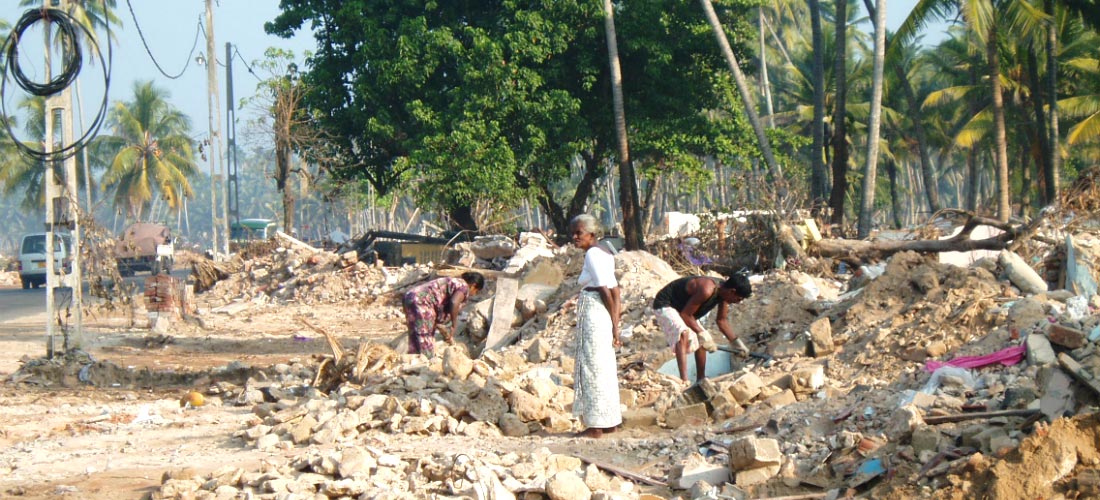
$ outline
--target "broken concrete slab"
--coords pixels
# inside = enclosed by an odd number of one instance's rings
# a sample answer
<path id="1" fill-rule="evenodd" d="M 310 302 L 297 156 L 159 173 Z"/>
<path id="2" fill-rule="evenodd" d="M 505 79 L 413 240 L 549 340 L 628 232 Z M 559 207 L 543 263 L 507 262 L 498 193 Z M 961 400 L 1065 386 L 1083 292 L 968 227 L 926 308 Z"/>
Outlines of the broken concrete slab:
<path id="1" fill-rule="evenodd" d="M 496 283 L 496 292 L 493 300 L 492 315 L 489 332 L 485 345 L 485 350 L 495 350 L 511 344 L 518 334 L 513 331 L 512 327 L 519 284 L 519 280 L 513 277 L 500 277 Z"/>

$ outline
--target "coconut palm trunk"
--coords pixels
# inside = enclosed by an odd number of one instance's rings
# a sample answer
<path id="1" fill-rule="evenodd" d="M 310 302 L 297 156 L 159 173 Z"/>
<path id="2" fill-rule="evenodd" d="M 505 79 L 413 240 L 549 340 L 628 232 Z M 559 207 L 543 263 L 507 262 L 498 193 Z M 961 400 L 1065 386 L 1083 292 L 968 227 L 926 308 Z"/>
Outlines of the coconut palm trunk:
<path id="1" fill-rule="evenodd" d="M 1010 182 L 1007 155 L 1007 144 L 1005 124 L 1005 115 L 1002 88 L 1000 77 L 1000 68 L 997 27 L 994 21 L 989 28 L 986 47 L 989 75 L 991 83 L 993 116 L 994 120 L 994 159 L 996 163 L 997 183 L 997 218 L 1003 222 L 1007 222 L 1011 216 L 1010 193 Z"/>
<path id="2" fill-rule="evenodd" d="M 733 74 L 737 88 L 744 104 L 747 117 L 757 137 L 763 157 L 775 181 L 779 183 L 782 179 L 782 171 L 772 152 L 769 142 L 754 106 L 754 100 L 744 75 L 741 70 L 738 62 L 730 46 L 724 30 L 710 0 L 700 0 L 709 23 L 714 32 L 721 50 Z"/>
<path id="3" fill-rule="evenodd" d="M 1057 80 L 1057 21 L 1055 7 L 1053 0 L 1044 0 L 1044 11 L 1052 17 L 1048 27 L 1046 43 L 1049 111 L 1049 131 L 1050 157 L 1048 161 L 1049 169 L 1046 173 L 1046 179 L 1048 199 L 1053 201 L 1057 199 L 1057 194 L 1060 190 L 1060 172 L 1059 135 Z"/>
<path id="4" fill-rule="evenodd" d="M 833 182 L 830 198 L 831 218 L 830 223 L 841 227 L 844 219 L 845 201 L 848 185 L 847 174 L 849 155 L 847 140 L 847 124 L 846 120 L 847 110 L 847 84 L 846 63 L 847 41 L 847 0 L 836 0 L 836 37 L 837 54 L 834 63 L 834 76 L 836 83 L 836 94 L 833 115 L 834 134 L 832 139 L 833 153 L 833 162 L 832 166 Z"/>
<path id="5" fill-rule="evenodd" d="M 824 39 L 822 31 L 820 5 L 819 0 L 809 0 L 811 23 L 813 54 L 812 60 L 813 108 L 811 162 L 811 196 L 814 209 L 822 206 L 828 191 L 828 182 L 824 156 L 825 79 L 824 74 Z"/>
<path id="6" fill-rule="evenodd" d="M 858 235 L 861 239 L 869 236 L 872 224 L 880 134 L 882 108 L 883 78 L 885 54 L 885 29 L 886 0 L 877 0 L 874 15 L 875 34 L 874 39 L 871 109 L 869 122 L 867 158 L 864 173 L 862 191 L 862 200 L 858 225 Z"/>
<path id="7" fill-rule="evenodd" d="M 620 204 L 622 210 L 624 243 L 627 250 L 638 250 L 644 248 L 639 202 L 635 173 L 630 159 L 623 98 L 621 68 L 619 62 L 612 0 L 604 0 L 605 29 L 612 83 L 612 91 L 616 134 L 619 152 Z"/>

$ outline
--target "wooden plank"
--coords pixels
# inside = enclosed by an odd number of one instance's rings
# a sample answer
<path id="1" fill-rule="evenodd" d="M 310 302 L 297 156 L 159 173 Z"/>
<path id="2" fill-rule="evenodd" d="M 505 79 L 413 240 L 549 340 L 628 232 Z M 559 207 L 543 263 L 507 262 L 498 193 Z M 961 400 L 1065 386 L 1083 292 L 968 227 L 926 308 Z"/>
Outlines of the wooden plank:
<path id="1" fill-rule="evenodd" d="M 667 483 L 656 480 L 644 475 L 610 464 L 582 456 L 577 456 L 580 460 L 594 465 L 599 468 L 633 481 L 639 482 L 654 486 L 663 487 L 667 487 Z"/>
<path id="2" fill-rule="evenodd" d="M 1009 410 L 986 412 L 972 412 L 950 415 L 925 417 L 924 422 L 929 425 L 970 420 L 1014 416 L 1029 417 L 1040 411 L 1033 409 L 1018 409 L 1016 410 Z"/>
<path id="3" fill-rule="evenodd" d="M 1070 356 L 1065 353 L 1059 353 L 1058 358 L 1059 364 L 1076 379 L 1086 385 L 1096 393 L 1100 395 L 1100 381 L 1091 373 Z"/>
<path id="4" fill-rule="evenodd" d="M 282 231 L 277 231 L 276 236 L 290 244 L 291 247 L 298 249 L 307 250 L 315 253 L 320 251 L 320 250 Z"/>
<path id="5" fill-rule="evenodd" d="M 519 287 L 519 279 L 509 277 L 501 277 L 496 282 L 496 288 L 492 310 L 491 324 L 485 345 L 485 350 L 498 349 L 504 347 L 512 343 L 517 335 L 512 333 L 512 323 L 514 318 L 515 304 Z"/>

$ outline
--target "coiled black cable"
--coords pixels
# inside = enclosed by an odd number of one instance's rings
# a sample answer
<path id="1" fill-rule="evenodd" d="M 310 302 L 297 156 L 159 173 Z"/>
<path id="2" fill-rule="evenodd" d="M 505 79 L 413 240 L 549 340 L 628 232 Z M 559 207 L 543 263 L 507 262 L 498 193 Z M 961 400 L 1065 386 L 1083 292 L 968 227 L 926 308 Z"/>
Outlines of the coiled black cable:
<path id="1" fill-rule="evenodd" d="M 17 139 L 11 125 L 11 120 L 0 120 L 13 143 L 20 151 L 33 159 L 42 161 L 48 164 L 72 157 L 89 143 L 94 138 L 105 121 L 108 105 L 111 66 L 113 62 L 113 49 L 110 45 L 111 36 L 110 23 L 106 23 L 108 54 L 105 58 L 94 33 L 63 10 L 48 8 L 27 10 L 14 26 L 8 37 L 0 47 L 0 53 L 6 57 L 0 67 L 8 72 L 20 88 L 35 96 L 49 97 L 65 89 L 76 79 L 82 67 L 84 55 L 77 37 L 80 33 L 84 34 L 100 64 L 104 81 L 103 97 L 98 111 L 85 133 L 76 140 L 51 151 L 37 149 Z M 26 77 L 18 63 L 18 46 L 22 33 L 35 23 L 44 20 L 55 24 L 63 34 L 64 59 L 62 72 L 55 78 L 44 84 L 33 82 Z M 8 116 L 5 97 L 8 85 L 8 78 L 0 76 L 0 116 Z M 103 0 L 105 9 L 107 0 Z"/>
<path id="2" fill-rule="evenodd" d="M 45 97 L 55 95 L 73 83 L 81 68 L 83 59 L 78 38 L 79 32 L 74 19 L 67 13 L 59 9 L 48 8 L 27 11 L 12 28 L 6 48 L 5 53 L 8 70 L 15 82 L 23 89 L 32 95 Z M 61 36 L 63 60 L 61 72 L 46 83 L 37 83 L 26 76 L 19 63 L 19 44 L 26 30 L 41 20 L 45 20 L 57 28 Z"/>

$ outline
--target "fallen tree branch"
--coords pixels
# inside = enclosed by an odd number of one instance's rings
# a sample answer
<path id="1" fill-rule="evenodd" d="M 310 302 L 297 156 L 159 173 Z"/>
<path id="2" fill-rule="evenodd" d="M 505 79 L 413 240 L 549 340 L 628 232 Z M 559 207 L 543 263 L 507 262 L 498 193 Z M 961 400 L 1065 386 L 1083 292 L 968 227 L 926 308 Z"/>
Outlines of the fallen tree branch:
<path id="1" fill-rule="evenodd" d="M 968 214 L 968 218 L 959 233 L 947 239 L 929 240 L 880 240 L 876 241 L 836 239 L 823 239 L 811 244 L 807 250 L 808 254 L 818 257 L 841 258 L 862 262 L 881 260 L 895 253 L 910 251 L 922 253 L 933 253 L 957 251 L 962 252 L 977 250 L 1001 250 L 1018 248 L 1039 228 L 1043 220 L 1042 214 L 1027 224 L 1014 225 L 989 218 Z M 973 240 L 970 236 L 978 226 L 987 226 L 1002 230 L 1000 234 L 988 238 Z"/>
<path id="2" fill-rule="evenodd" d="M 345 355 L 345 351 L 337 339 L 325 330 L 313 325 L 302 317 L 299 316 L 295 318 L 301 323 L 312 330 L 323 335 L 326 338 L 335 358 L 335 362 L 338 366 Z"/>

